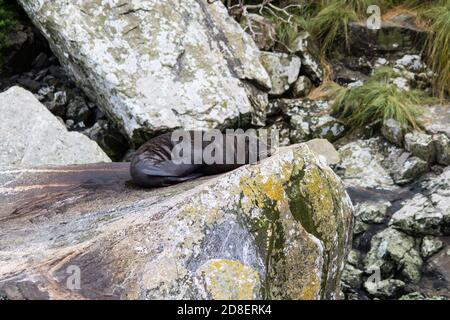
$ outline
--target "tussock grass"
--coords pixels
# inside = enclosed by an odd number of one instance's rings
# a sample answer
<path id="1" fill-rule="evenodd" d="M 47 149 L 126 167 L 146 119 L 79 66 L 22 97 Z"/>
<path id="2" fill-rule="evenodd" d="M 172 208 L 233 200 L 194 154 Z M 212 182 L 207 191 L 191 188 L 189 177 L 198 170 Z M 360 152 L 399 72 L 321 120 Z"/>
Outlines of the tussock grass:
<path id="1" fill-rule="evenodd" d="M 380 79 L 375 78 L 370 80 L 363 85 L 359 87 L 348 88 L 338 91 L 333 107 L 333 113 L 341 120 L 354 130 L 378 121 L 392 118 L 408 128 L 420 129 L 419 117 L 423 112 L 421 106 L 426 100 L 425 94 L 421 91 L 416 90 L 406 91 L 400 91 L 395 84 L 392 84 L 387 81 L 377 81 Z"/>
<path id="2" fill-rule="evenodd" d="M 273 10 L 264 10 L 260 12 L 271 21 L 276 31 L 276 42 L 289 52 L 291 51 L 292 45 L 295 40 L 301 31 L 308 30 L 310 29 L 310 22 L 312 17 L 316 11 L 316 5 L 313 1 L 303 0 L 286 0 L 282 1 L 276 1 L 275 4 L 284 9 L 284 12 Z"/>
<path id="3" fill-rule="evenodd" d="M 430 28 L 432 32 L 427 42 L 427 48 L 428 64 L 436 75 L 433 82 L 435 94 L 444 99 L 445 91 L 450 92 L 450 0 L 442 1 L 440 6 L 434 6 L 424 11 L 424 14 L 431 17 Z"/>
<path id="4" fill-rule="evenodd" d="M 401 75 L 400 74 L 390 67 L 383 67 L 376 69 L 371 77 L 371 81 L 389 82 L 389 80 L 397 77 Z"/>
<path id="5" fill-rule="evenodd" d="M 269 15 L 268 18 L 271 19 L 273 25 L 276 31 L 277 42 L 283 46 L 284 46 L 287 51 L 291 51 L 292 46 L 299 34 L 303 30 L 308 30 L 308 20 L 301 16 L 295 16 L 288 22 L 281 20 Z"/>
<path id="6" fill-rule="evenodd" d="M 342 4 L 340 1 L 326 1 L 329 2 L 311 21 L 310 30 L 314 36 L 318 39 L 321 44 L 321 50 L 324 55 L 329 50 L 338 38 L 339 33 L 343 36 L 347 49 L 348 47 L 348 23 L 357 20 L 357 13 L 351 8 Z"/>
<path id="7" fill-rule="evenodd" d="M 345 7 L 349 9 L 354 11 L 356 14 L 361 15 L 365 15 L 369 6 L 380 3 L 376 0 L 322 0 L 321 3 L 321 8 L 325 8 L 331 5 L 338 5 L 342 7 Z"/>
<path id="8" fill-rule="evenodd" d="M 433 84 L 434 94 L 444 99 L 446 93 L 450 92 L 450 0 L 279 0 L 272 3 L 289 11 L 294 17 L 289 23 L 270 15 L 270 11 L 264 11 L 264 15 L 268 16 L 274 24 L 277 34 L 277 42 L 288 51 L 300 31 L 307 30 L 318 40 L 323 58 L 327 57 L 334 47 L 343 43 L 348 50 L 349 43 L 348 24 L 353 21 L 362 21 L 368 18 L 367 9 L 370 5 L 379 5 L 382 9 L 383 19 L 388 19 L 400 14 L 407 13 L 416 17 L 417 26 L 431 32 L 427 42 L 427 46 L 424 51 L 428 64 L 436 75 Z M 263 0 L 246 0 L 252 3 L 261 3 Z M 294 8 L 291 6 L 301 4 L 301 8 Z"/>
<path id="9" fill-rule="evenodd" d="M 324 81 L 320 86 L 314 89 L 309 93 L 308 98 L 308 99 L 313 100 L 328 100 L 335 99 L 345 88 L 342 87 L 336 83 L 332 81 Z"/>

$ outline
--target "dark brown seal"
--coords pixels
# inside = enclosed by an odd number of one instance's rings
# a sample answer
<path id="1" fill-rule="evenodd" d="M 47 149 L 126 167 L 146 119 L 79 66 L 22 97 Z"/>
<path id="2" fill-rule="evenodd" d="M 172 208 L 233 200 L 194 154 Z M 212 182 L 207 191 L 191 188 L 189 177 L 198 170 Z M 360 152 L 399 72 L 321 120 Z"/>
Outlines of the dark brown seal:
<path id="1" fill-rule="evenodd" d="M 194 142 L 194 138 L 203 137 L 206 132 L 200 131 L 186 131 L 191 138 L 191 154 L 187 155 L 190 159 L 189 163 L 181 163 L 177 162 L 172 159 L 174 147 L 181 141 L 173 141 L 172 133 L 167 133 L 151 139 L 139 148 L 131 161 L 130 172 L 134 182 L 139 185 L 145 187 L 163 187 L 191 180 L 202 176 L 219 174 L 227 172 L 246 164 L 250 164 L 270 156 L 270 151 L 267 145 L 254 136 L 245 135 L 244 140 L 238 140 L 242 139 L 242 135 L 234 134 L 236 135 L 222 134 L 222 141 L 205 141 L 202 139 L 200 144 Z M 212 142 L 219 143 L 223 151 L 222 153 L 223 161 L 219 163 L 205 163 L 204 158 L 194 162 L 194 154 L 202 154 L 204 150 L 210 146 Z M 237 150 L 242 144 L 238 141 L 245 141 L 245 144 L 243 156 L 238 154 Z M 226 139 L 231 139 L 234 148 L 226 148 Z M 254 146 L 257 145 L 257 150 L 253 149 L 250 145 Z"/>

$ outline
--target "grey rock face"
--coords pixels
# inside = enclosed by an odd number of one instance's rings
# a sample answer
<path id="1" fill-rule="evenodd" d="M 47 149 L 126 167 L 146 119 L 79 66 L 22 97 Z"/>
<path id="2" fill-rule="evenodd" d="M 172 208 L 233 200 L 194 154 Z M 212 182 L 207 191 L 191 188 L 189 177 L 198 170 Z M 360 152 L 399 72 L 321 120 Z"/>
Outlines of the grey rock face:
<path id="1" fill-rule="evenodd" d="M 331 105 L 326 101 L 315 100 L 306 99 L 274 99 L 269 103 L 269 115 L 281 114 L 286 122 L 288 122 L 289 134 L 291 143 L 298 143 L 307 141 L 315 138 L 322 139 L 326 139 L 332 143 L 344 135 L 347 129 L 345 125 L 335 118 L 329 115 L 331 111 Z"/>
<path id="2" fill-rule="evenodd" d="M 389 166 L 389 169 L 391 173 L 392 177 L 396 184 L 403 185 L 411 182 L 429 170 L 429 166 L 427 162 L 406 152 L 402 152 Z"/>
<path id="3" fill-rule="evenodd" d="M 346 264 L 344 271 L 342 275 L 342 280 L 343 284 L 353 289 L 357 289 L 361 286 L 362 280 L 363 271 L 356 268 L 350 264 Z"/>
<path id="4" fill-rule="evenodd" d="M 437 163 L 441 165 L 448 166 L 450 165 L 450 139 L 447 135 L 443 134 L 438 134 L 433 136 L 434 144 L 435 142 L 436 152 L 436 159 Z"/>
<path id="5" fill-rule="evenodd" d="M 284 53 L 274 52 L 261 52 L 261 62 L 267 71 L 270 77 L 272 84 L 272 88 L 270 94 L 279 96 L 288 91 L 293 83 L 296 82 L 299 75 L 301 64 L 301 59 L 294 55 L 289 55 Z"/>
<path id="6" fill-rule="evenodd" d="M 247 119 L 265 110 L 266 105 L 256 105 L 262 101 L 258 97 L 261 92 L 250 83 L 256 83 L 261 87 L 269 89 L 271 85 L 269 77 L 259 61 L 259 51 L 253 41 L 229 15 L 220 0 L 210 4 L 204 1 L 192 0 L 148 1 L 140 0 L 124 3 L 118 0 L 103 2 L 93 5 L 88 1 L 57 1 L 21 0 L 20 2 L 28 14 L 49 41 L 52 49 L 88 96 L 99 105 L 127 136 L 132 142 L 139 143 L 144 141 L 149 134 L 178 127 L 199 128 L 216 127 L 239 118 Z"/>
<path id="7" fill-rule="evenodd" d="M 401 296 L 399 299 L 400 300 L 438 300 L 436 301 L 443 300 L 447 300 L 449 299 L 443 296 L 436 296 L 428 297 L 419 292 L 414 292 L 409 294 Z"/>
<path id="8" fill-rule="evenodd" d="M 390 222 L 391 225 L 408 233 L 422 235 L 445 235 L 450 234 L 450 169 L 447 167 L 442 174 L 435 178 L 431 179 L 424 184 L 425 194 L 419 194 L 407 201 L 401 209 L 394 214 Z"/>
<path id="9" fill-rule="evenodd" d="M 405 280 L 409 282 L 418 282 L 420 279 L 420 269 L 423 262 L 419 253 L 416 249 L 414 238 L 392 228 L 388 228 L 373 236 L 371 243 L 371 248 L 364 260 L 365 264 L 365 271 L 369 273 L 379 268 L 382 279 L 386 279 L 396 273 L 400 273 Z"/>
<path id="10" fill-rule="evenodd" d="M 394 214 L 390 223 L 392 225 L 399 229 L 406 231 L 413 234 L 418 234 L 441 235 L 441 225 L 443 222 L 443 214 L 434 207 L 427 197 L 419 194 L 402 207 L 399 211 Z"/>
<path id="11" fill-rule="evenodd" d="M 310 92 L 312 88 L 312 84 L 310 79 L 305 76 L 300 76 L 294 84 L 293 87 L 292 92 L 293 98 L 302 98 L 307 96 Z"/>
<path id="12" fill-rule="evenodd" d="M 19 87 L 14 87 L 0 94 L 0 113 L 2 117 L 0 124 L 0 134 L 2 138 L 0 145 L 0 166 L 31 166 L 77 164 L 103 162 L 110 162 L 109 158 L 99 147 L 96 143 L 80 133 L 68 132 L 63 124 L 54 116 L 29 92 Z"/>
<path id="13" fill-rule="evenodd" d="M 394 183 L 388 171 L 382 164 L 384 157 L 378 150 L 377 145 L 380 143 L 378 139 L 373 138 L 368 140 L 357 140 L 346 145 L 339 149 L 339 153 L 342 161 L 340 166 L 343 172 L 342 172 L 341 176 L 347 186 L 357 187 L 391 189 L 395 189 Z"/>
<path id="14" fill-rule="evenodd" d="M 347 129 L 343 123 L 330 115 L 331 111 L 331 104 L 327 101 L 303 99 L 293 99 L 293 104 L 287 104 L 288 110 L 286 113 L 292 119 L 296 119 L 297 127 L 293 128 L 297 129 L 301 128 L 305 133 L 308 132 L 311 138 L 327 139 L 328 141 L 333 142 L 337 140 L 344 135 Z"/>
<path id="15" fill-rule="evenodd" d="M 313 152 L 318 155 L 319 159 L 320 158 L 322 157 L 325 162 L 329 165 L 335 165 L 339 163 L 340 163 L 340 158 L 338 153 L 334 147 L 328 140 L 324 139 L 314 139 L 307 142 L 306 143 Z"/>
<path id="16" fill-rule="evenodd" d="M 403 281 L 395 279 L 386 279 L 388 280 L 383 280 L 379 282 L 365 281 L 364 286 L 368 293 L 373 296 L 379 298 L 391 298 L 397 296 L 401 293 L 403 288 L 405 287 L 405 283 Z"/>
<path id="17" fill-rule="evenodd" d="M 436 154 L 435 144 L 433 140 L 432 136 L 415 131 L 405 135 L 405 148 L 415 156 L 431 164 L 435 162 Z"/>
<path id="18" fill-rule="evenodd" d="M 382 133 L 385 138 L 392 143 L 400 147 L 403 145 L 405 131 L 402 127 L 400 123 L 393 119 L 389 119 L 385 121 L 384 120 L 381 130 Z"/>
<path id="19" fill-rule="evenodd" d="M 302 72 L 306 75 L 316 83 L 322 82 L 323 78 L 323 71 L 320 62 L 320 55 L 318 47 L 313 38 L 307 31 L 301 31 L 293 43 L 291 50 L 297 54 L 301 58 L 302 66 Z"/>
<path id="20" fill-rule="evenodd" d="M 443 246 L 443 242 L 437 238 L 429 236 L 425 236 L 422 241 L 421 248 L 421 253 L 422 257 L 427 258 L 439 251 Z"/>
<path id="21" fill-rule="evenodd" d="M 442 250 L 430 257 L 428 261 L 425 266 L 425 271 L 435 274 L 437 279 L 439 279 L 439 287 L 432 291 L 432 296 L 437 296 L 436 299 L 445 299 L 449 300 L 450 298 L 450 249 Z"/>
<path id="22" fill-rule="evenodd" d="M 335 299 L 340 291 L 340 279 L 351 242 L 352 205 L 338 177 L 313 154 L 306 145 L 302 144 L 278 150 L 273 156 L 255 165 L 249 165 L 219 176 L 207 177 L 166 188 L 142 190 L 129 184 L 129 164 L 121 163 L 1 171 L 0 177 L 2 206 L 0 210 L 0 294 L 8 298 L 135 299 L 305 299 Z M 78 267 L 81 273 L 80 290 L 67 290 L 68 269 Z M 37 185 L 41 186 L 37 190 L 29 187 Z"/>
<path id="23" fill-rule="evenodd" d="M 392 205 L 389 201 L 383 201 L 381 202 L 366 202 L 359 204 L 355 207 L 357 220 L 358 219 L 366 223 L 378 224 L 382 223 L 386 216 L 387 209 Z"/>
<path id="24" fill-rule="evenodd" d="M 450 105 L 445 105 L 440 105 L 428 106 L 425 113 L 424 112 L 420 119 L 427 133 L 432 134 L 445 134 L 450 139 L 450 126 L 448 125 L 450 122 Z"/>

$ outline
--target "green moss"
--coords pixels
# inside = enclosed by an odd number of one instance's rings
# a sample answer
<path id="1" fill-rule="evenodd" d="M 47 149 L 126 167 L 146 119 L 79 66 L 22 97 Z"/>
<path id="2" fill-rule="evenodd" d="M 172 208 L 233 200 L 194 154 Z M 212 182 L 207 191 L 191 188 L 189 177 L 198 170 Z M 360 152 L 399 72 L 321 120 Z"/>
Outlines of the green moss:
<path id="1" fill-rule="evenodd" d="M 16 20 L 16 13 L 11 6 L 12 5 L 6 4 L 4 0 L 0 0 L 0 50 L 5 48 L 5 42 L 7 34 L 15 25 L 17 21 Z"/>
<path id="2" fill-rule="evenodd" d="M 257 234 L 256 238 L 259 248 L 265 257 L 265 272 L 266 276 L 264 280 L 264 285 L 261 289 L 262 295 L 265 299 L 271 299 L 271 268 L 273 261 L 277 261 L 283 258 L 283 254 L 281 249 L 284 245 L 283 229 L 280 223 L 280 212 L 278 208 L 277 202 L 282 200 L 284 191 L 280 182 L 275 182 L 270 178 L 263 184 L 259 179 L 241 180 L 241 185 L 244 196 L 252 201 L 252 206 L 260 208 L 263 212 L 263 216 L 258 218 L 246 219 L 254 234 Z"/>

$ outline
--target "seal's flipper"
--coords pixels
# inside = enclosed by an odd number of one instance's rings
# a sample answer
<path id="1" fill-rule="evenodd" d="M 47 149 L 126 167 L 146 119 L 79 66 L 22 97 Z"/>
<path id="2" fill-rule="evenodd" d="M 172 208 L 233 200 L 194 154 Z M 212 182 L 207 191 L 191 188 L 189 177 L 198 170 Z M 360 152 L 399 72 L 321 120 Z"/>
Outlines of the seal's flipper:
<path id="1" fill-rule="evenodd" d="M 194 172 L 202 167 L 202 165 L 182 164 L 176 164 L 172 161 L 163 161 L 157 164 L 147 165 L 140 166 L 140 170 L 143 174 L 151 176 L 166 177 L 182 178 L 188 176 Z"/>

